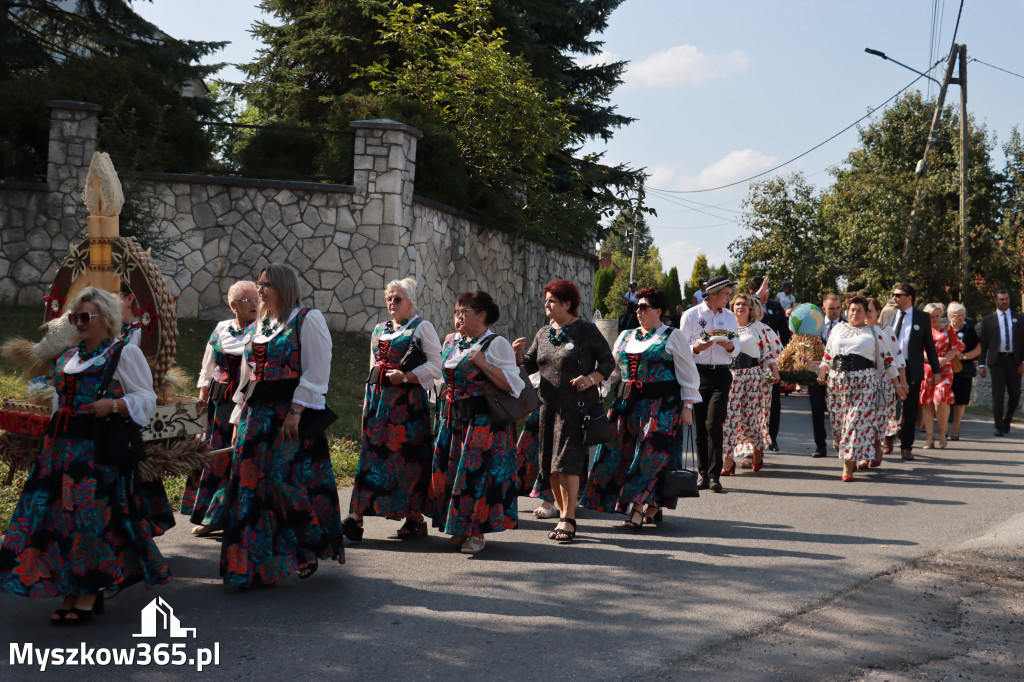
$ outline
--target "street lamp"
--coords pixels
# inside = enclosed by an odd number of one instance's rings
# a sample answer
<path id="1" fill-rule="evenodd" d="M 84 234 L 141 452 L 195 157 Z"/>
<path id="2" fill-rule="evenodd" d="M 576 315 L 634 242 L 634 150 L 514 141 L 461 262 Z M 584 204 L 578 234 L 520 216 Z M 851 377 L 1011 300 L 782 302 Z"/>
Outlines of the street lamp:
<path id="1" fill-rule="evenodd" d="M 887 56 L 884 52 L 870 48 L 865 48 L 865 52 L 880 57 L 885 60 L 892 61 L 897 64 L 934 82 L 941 87 L 942 84 L 936 79 L 927 74 L 928 73 L 921 72 L 905 64 Z"/>

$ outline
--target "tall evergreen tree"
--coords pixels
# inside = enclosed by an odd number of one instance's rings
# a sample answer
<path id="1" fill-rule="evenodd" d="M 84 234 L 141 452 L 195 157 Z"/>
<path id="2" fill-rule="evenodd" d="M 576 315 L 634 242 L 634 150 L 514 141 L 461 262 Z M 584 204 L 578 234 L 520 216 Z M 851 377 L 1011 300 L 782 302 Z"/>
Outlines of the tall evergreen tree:
<path id="1" fill-rule="evenodd" d="M 630 259 L 632 255 L 634 221 L 632 208 L 627 207 L 619 212 L 610 224 L 605 237 L 600 246 L 600 251 L 606 251 L 622 254 Z M 643 257 L 655 243 L 650 227 L 642 213 L 637 222 L 637 251 L 638 257 Z"/>

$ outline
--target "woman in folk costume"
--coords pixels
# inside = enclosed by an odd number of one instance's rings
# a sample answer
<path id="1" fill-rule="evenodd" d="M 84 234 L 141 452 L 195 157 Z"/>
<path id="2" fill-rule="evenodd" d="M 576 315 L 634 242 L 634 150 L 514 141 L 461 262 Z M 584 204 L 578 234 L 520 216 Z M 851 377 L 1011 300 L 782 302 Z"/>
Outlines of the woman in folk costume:
<path id="1" fill-rule="evenodd" d="M 344 562 L 343 534 L 335 476 L 324 432 L 334 416 L 325 405 L 330 369 L 332 341 L 321 311 L 301 306 L 299 278 L 292 266 L 271 263 L 260 275 L 257 284 L 260 301 L 259 317 L 245 349 L 231 422 L 237 425 L 230 476 L 225 498 L 226 513 L 221 552 L 220 572 L 226 585 L 244 588 L 259 584 L 273 584 L 293 572 L 306 579 L 317 570 L 319 558 Z"/>
<path id="2" fill-rule="evenodd" d="M 352 491 L 349 516 L 344 521 L 345 535 L 349 540 L 359 542 L 363 536 L 363 518 L 368 515 L 406 521 L 396 532 L 400 540 L 427 536 L 427 524 L 424 518 L 429 487 L 433 445 L 430 408 L 426 388 L 441 378 L 440 342 L 433 325 L 414 312 L 416 297 L 416 281 L 410 278 L 390 282 L 385 288 L 384 297 L 391 319 L 376 326 L 370 340 L 370 372 L 363 406 L 362 437 L 359 465 Z M 402 366 L 408 354 L 408 366 Z"/>

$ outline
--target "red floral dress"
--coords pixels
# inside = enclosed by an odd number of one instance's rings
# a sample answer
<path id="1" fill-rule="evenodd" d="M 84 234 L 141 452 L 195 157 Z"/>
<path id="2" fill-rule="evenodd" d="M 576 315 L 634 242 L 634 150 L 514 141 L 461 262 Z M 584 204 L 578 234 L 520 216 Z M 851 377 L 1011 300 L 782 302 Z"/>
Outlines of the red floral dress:
<path id="1" fill-rule="evenodd" d="M 952 363 L 947 363 L 941 366 L 940 379 L 933 388 L 931 381 L 933 373 L 930 364 L 926 361 L 924 365 L 924 379 L 921 384 L 920 395 L 920 404 L 942 403 L 953 404 L 954 400 L 952 385 L 954 374 Z M 948 324 L 947 327 L 941 330 L 931 329 L 937 355 L 941 358 L 952 349 L 962 353 L 966 351 L 966 346 L 960 341 L 958 335 Z"/>

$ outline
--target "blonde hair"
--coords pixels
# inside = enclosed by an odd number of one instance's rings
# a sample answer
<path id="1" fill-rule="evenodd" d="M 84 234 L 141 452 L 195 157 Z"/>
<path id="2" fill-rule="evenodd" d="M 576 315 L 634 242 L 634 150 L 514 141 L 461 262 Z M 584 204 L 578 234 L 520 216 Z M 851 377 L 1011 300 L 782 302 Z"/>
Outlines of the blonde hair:
<path id="1" fill-rule="evenodd" d="M 395 289 L 401 290 L 410 301 L 415 305 L 417 292 L 416 293 L 417 284 L 416 280 L 410 277 L 399 280 L 393 280 L 387 283 L 384 289 L 385 298 L 388 292 Z"/>
<path id="2" fill-rule="evenodd" d="M 930 315 L 932 311 L 937 310 L 940 312 L 940 316 L 945 314 L 945 306 L 941 303 L 937 302 L 933 302 L 925 305 L 923 310 Z"/>
<path id="3" fill-rule="evenodd" d="M 103 322 L 107 329 L 110 336 L 114 336 L 119 333 L 122 322 L 121 302 L 118 295 L 96 287 L 89 286 L 82 289 L 68 305 L 67 310 L 77 313 L 79 305 L 88 301 L 95 305 Z"/>
<path id="4" fill-rule="evenodd" d="M 279 299 L 279 308 L 276 312 L 279 320 L 288 320 L 293 310 L 301 305 L 301 298 L 300 285 L 297 271 L 292 266 L 282 263 L 271 263 L 264 268 L 261 274 L 266 275 L 267 281 L 278 293 Z M 270 312 L 261 303 L 258 318 L 262 320 L 269 318 Z"/>
<path id="5" fill-rule="evenodd" d="M 249 280 L 240 280 L 231 285 L 228 290 L 226 297 L 229 304 L 236 300 L 236 296 L 242 292 L 250 289 L 259 291 L 258 290 L 256 283 Z"/>
<path id="6" fill-rule="evenodd" d="M 956 314 L 961 313 L 966 316 L 966 308 L 961 303 L 954 301 L 949 304 L 946 311 L 948 316 L 950 317 Z"/>
<path id="7" fill-rule="evenodd" d="M 760 301 L 756 295 L 741 292 L 734 295 L 729 305 L 730 311 L 739 299 L 743 299 L 750 310 L 749 317 L 749 321 L 760 321 L 763 317 L 763 309 Z"/>

